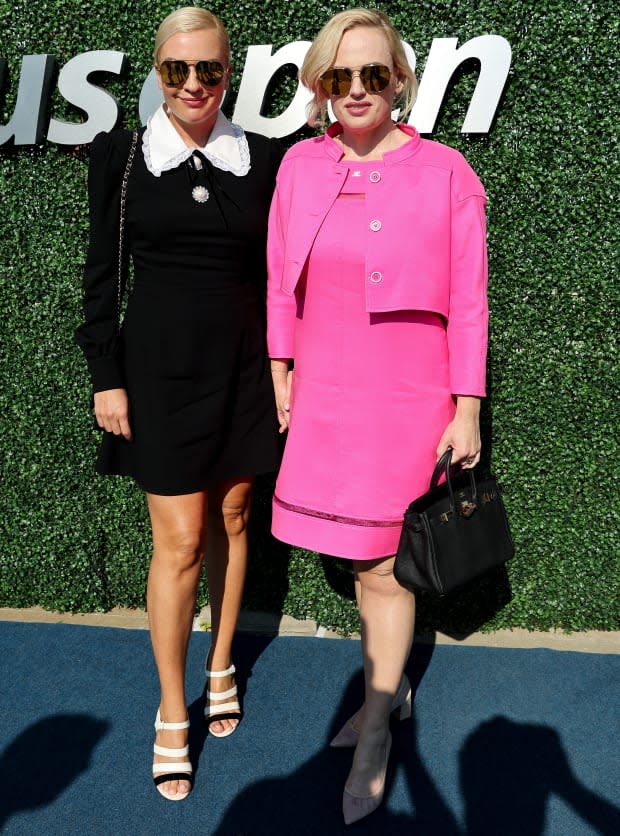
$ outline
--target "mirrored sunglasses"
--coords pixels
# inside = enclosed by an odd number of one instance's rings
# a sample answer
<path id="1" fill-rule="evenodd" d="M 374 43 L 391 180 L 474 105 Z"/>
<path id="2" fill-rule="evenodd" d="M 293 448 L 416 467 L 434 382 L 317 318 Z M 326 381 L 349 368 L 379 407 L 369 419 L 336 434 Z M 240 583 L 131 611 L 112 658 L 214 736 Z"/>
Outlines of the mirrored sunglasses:
<path id="1" fill-rule="evenodd" d="M 177 86 L 184 83 L 190 75 L 190 67 L 194 66 L 197 78 L 202 84 L 213 87 L 221 83 L 225 75 L 225 69 L 220 62 L 212 60 L 202 60 L 194 62 L 187 62 L 183 60 L 164 60 L 159 64 L 158 69 L 164 84 L 173 86 Z"/>
<path id="2" fill-rule="evenodd" d="M 348 94 L 354 77 L 358 77 L 367 93 L 377 93 L 385 89 L 389 84 L 392 72 L 387 66 L 380 64 L 368 64 L 355 71 L 345 67 L 337 67 L 328 70 L 320 76 L 321 85 L 329 96 L 339 96 Z"/>

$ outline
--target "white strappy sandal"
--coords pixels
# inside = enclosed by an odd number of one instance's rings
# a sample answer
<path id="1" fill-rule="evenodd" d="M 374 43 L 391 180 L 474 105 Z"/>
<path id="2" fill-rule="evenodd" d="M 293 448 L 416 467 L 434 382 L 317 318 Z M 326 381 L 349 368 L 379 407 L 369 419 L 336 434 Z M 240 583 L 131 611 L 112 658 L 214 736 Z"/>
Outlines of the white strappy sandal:
<path id="1" fill-rule="evenodd" d="M 193 769 L 189 757 L 189 745 L 178 748 L 159 746 L 156 742 L 153 747 L 154 754 L 169 758 L 186 758 L 184 760 L 154 763 L 152 768 L 154 784 L 161 795 L 172 801 L 179 801 L 185 799 L 191 790 L 193 779 Z M 188 729 L 190 725 L 189 719 L 183 722 L 171 723 L 162 721 L 158 710 L 155 722 L 155 728 L 156 732 L 160 731 Z M 184 793 L 170 794 L 160 785 L 166 782 L 177 780 L 189 781 L 191 789 Z"/>
<path id="2" fill-rule="evenodd" d="M 240 720 L 241 716 L 240 704 L 237 698 L 237 685 L 223 692 L 213 692 L 208 687 L 208 680 L 214 678 L 221 678 L 234 674 L 236 670 L 234 664 L 224 671 L 212 671 L 205 667 L 207 681 L 206 700 L 204 710 L 205 719 L 209 727 L 209 731 L 213 736 L 221 738 L 229 736 L 236 730 L 238 723 L 233 727 L 221 732 L 214 731 L 211 727 L 212 721 L 220 719 L 235 719 Z M 227 702 L 211 705 L 210 700 L 228 700 Z"/>

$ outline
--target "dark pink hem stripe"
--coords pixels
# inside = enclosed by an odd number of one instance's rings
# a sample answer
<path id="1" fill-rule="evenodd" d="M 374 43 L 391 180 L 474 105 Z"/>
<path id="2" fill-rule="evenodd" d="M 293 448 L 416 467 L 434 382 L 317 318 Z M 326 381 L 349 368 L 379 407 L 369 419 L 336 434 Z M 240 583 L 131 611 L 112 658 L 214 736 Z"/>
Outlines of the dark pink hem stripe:
<path id="1" fill-rule="evenodd" d="M 365 527 L 397 527 L 402 525 L 403 520 L 372 520 L 355 518 L 342 516 L 290 504 L 280 499 L 274 495 L 274 502 L 284 510 L 308 516 L 335 522 L 340 523 Z"/>

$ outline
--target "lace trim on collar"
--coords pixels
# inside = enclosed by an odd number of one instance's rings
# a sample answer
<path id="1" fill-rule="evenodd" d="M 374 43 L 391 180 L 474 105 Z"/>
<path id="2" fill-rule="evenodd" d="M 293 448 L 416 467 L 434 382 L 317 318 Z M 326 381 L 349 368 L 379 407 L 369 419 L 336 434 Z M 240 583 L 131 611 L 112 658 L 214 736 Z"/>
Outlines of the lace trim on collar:
<path id="1" fill-rule="evenodd" d="M 163 172 L 176 168 L 190 157 L 195 150 L 200 150 L 215 167 L 239 177 L 244 176 L 250 171 L 251 163 L 248 143 L 243 128 L 228 121 L 220 111 L 206 146 L 197 149 L 186 145 L 169 120 L 162 105 L 149 119 L 143 137 L 142 148 L 146 166 L 150 173 L 157 177 Z"/>

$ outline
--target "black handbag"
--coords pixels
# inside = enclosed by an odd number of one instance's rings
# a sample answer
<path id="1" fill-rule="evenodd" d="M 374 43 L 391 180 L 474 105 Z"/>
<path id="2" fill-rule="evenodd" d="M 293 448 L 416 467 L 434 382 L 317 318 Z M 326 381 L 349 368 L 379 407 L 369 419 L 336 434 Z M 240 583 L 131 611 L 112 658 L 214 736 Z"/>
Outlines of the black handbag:
<path id="1" fill-rule="evenodd" d="M 498 483 L 493 476 L 476 479 L 473 470 L 461 470 L 457 475 L 451 475 L 451 448 L 438 461 L 431 478 L 429 491 L 413 501 L 406 510 L 394 568 L 395 578 L 404 585 L 444 595 L 478 577 L 492 568 L 503 564 L 514 556 L 514 547 Z M 438 484 L 442 471 L 445 475 L 445 483 Z"/>

